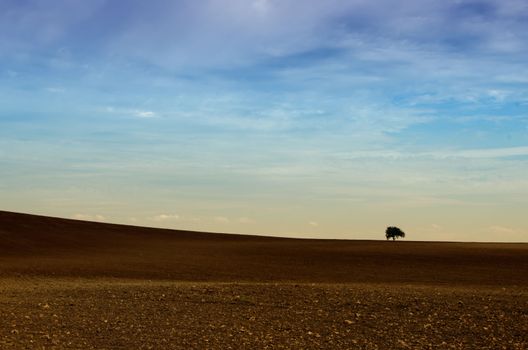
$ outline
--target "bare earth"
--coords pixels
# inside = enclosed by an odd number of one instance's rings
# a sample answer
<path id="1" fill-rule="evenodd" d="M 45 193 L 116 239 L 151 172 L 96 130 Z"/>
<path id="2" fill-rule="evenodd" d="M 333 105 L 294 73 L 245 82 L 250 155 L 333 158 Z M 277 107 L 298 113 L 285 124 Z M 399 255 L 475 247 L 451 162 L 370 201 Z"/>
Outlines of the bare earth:
<path id="1" fill-rule="evenodd" d="M 0 349 L 254 349 L 263 348 L 320 349 L 528 349 L 528 244 L 432 243 L 412 242 L 301 240 L 187 232 L 102 224 L 0 212 Z"/>

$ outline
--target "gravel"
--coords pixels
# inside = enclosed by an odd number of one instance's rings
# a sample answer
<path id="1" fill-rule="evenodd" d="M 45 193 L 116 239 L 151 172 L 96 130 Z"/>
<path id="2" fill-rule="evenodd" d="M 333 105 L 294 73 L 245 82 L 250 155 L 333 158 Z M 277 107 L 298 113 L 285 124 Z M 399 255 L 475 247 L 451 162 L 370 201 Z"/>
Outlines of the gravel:
<path id="1" fill-rule="evenodd" d="M 528 349 L 528 290 L 518 287 L 453 287 L 387 284 L 204 283 L 171 282 L 142 280 L 33 278 L 23 279 L 0 279 L 0 348 L 5 349 Z"/>

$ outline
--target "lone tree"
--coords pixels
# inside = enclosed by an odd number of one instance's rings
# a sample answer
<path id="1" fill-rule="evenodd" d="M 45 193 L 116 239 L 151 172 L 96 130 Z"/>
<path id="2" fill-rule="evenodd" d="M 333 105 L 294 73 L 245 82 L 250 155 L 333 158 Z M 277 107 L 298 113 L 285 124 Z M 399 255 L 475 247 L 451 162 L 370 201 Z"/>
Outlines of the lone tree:
<path id="1" fill-rule="evenodd" d="M 405 233 L 400 229 L 398 227 L 394 227 L 390 226 L 391 227 L 387 227 L 386 232 L 386 238 L 388 241 L 391 237 L 394 240 L 399 237 L 403 238 L 405 237 Z"/>

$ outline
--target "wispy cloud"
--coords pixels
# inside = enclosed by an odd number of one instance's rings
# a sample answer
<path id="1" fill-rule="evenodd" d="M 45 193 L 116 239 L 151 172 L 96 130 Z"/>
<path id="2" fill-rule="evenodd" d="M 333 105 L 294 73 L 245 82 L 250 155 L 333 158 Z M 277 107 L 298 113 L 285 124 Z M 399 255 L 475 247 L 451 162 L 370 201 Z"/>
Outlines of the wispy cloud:
<path id="1" fill-rule="evenodd" d="M 107 220 L 106 219 L 105 216 L 98 214 L 82 214 L 78 213 L 73 215 L 72 218 L 77 220 L 92 221 L 99 221 L 103 222 Z"/>
<path id="2" fill-rule="evenodd" d="M 209 0 L 197 4 L 188 0 L 175 2 L 158 1 L 148 5 L 140 1 L 129 1 L 126 13 L 106 1 L 94 1 L 87 3 L 62 1 L 44 6 L 34 1 L 14 6 L 2 16 L 3 29 L 12 32 L 11 41 L 22 43 L 30 33 L 39 33 L 34 39 L 41 45 L 62 45 L 74 36 L 80 36 L 84 28 L 97 24 L 100 33 L 108 34 L 102 37 L 96 33 L 83 36 L 84 43 L 106 48 L 113 53 L 124 52 L 167 64 L 173 62 L 189 64 L 223 62 L 248 62 L 249 58 L 264 54 L 283 56 L 317 47 L 328 46 L 329 41 L 339 43 L 352 38 L 368 47 L 369 39 L 386 37 L 396 42 L 415 42 L 421 46 L 428 45 L 449 49 L 490 51 L 512 53 L 526 50 L 523 18 L 528 11 L 522 1 L 493 1 L 471 4 L 454 2 L 420 1 L 399 2 L 397 7 L 389 0 L 373 2 L 334 0 L 322 3 L 315 0 L 306 1 L 301 5 L 296 1 L 245 1 Z M 119 20 L 109 21 L 99 17 L 101 13 L 113 14 L 120 13 Z M 221 39 L 230 37 L 229 43 Z"/>
<path id="3" fill-rule="evenodd" d="M 60 207 L 70 218 L 74 200 L 92 203 L 74 210 L 81 213 L 113 212 L 126 207 L 138 223 L 197 229 L 281 228 L 282 232 L 297 232 L 314 227 L 312 218 L 338 233 L 355 209 L 368 232 L 374 228 L 379 209 L 388 215 L 418 218 L 413 212 L 423 210 L 425 236 L 463 230 L 463 218 L 454 214 L 447 225 L 434 216 L 437 212 L 490 209 L 493 215 L 511 218 L 513 228 L 523 216 L 515 208 L 526 206 L 528 141 L 528 76 L 525 69 L 528 52 L 528 6 L 525 0 L 449 1 L 423 0 L 400 1 L 282 0 L 126 1 L 126 5 L 118 1 L 7 1 L 0 4 L 0 80 L 0 197 L 7 203 L 24 203 L 35 208 Z M 70 192 L 68 205 L 57 199 Z M 186 213 L 172 213 L 170 208 L 186 208 Z M 79 218 L 94 219 L 97 215 L 79 214 Z M 436 229 L 429 224 L 436 221 L 443 229 Z M 483 227 L 495 225 L 490 219 Z"/>
<path id="4" fill-rule="evenodd" d="M 496 158 L 527 157 L 528 155 L 528 147 L 521 147 L 495 148 L 469 149 L 450 149 L 435 151 L 421 152 L 419 151 L 405 152 L 393 150 L 380 150 L 352 152 L 342 156 L 349 159 L 374 159 L 378 158 L 397 159 L 407 159 L 412 158 L 416 159 L 423 158 L 444 159 L 451 158 L 461 158 L 474 159 L 487 158 L 492 159 Z"/>
<path id="5" fill-rule="evenodd" d="M 146 119 L 155 118 L 159 117 L 158 113 L 154 112 L 155 111 L 140 109 L 128 108 L 116 107 L 112 106 L 108 106 L 103 109 L 105 113 L 107 113 L 126 116 L 132 116 L 137 118 Z"/>
<path id="6" fill-rule="evenodd" d="M 151 218 L 154 221 L 160 222 L 167 221 L 177 221 L 181 220 L 181 219 L 180 215 L 176 214 L 158 214 L 160 215 L 156 215 Z"/>
<path id="7" fill-rule="evenodd" d="M 157 116 L 155 112 L 151 111 L 137 110 L 133 112 L 135 116 L 139 117 L 140 118 L 154 118 Z"/>
<path id="8" fill-rule="evenodd" d="M 450 152 L 440 152 L 432 155 L 440 157 L 451 157 L 474 158 L 498 158 L 517 157 L 528 156 L 528 147 L 511 147 L 507 148 L 498 148 L 467 150 L 456 151 Z"/>

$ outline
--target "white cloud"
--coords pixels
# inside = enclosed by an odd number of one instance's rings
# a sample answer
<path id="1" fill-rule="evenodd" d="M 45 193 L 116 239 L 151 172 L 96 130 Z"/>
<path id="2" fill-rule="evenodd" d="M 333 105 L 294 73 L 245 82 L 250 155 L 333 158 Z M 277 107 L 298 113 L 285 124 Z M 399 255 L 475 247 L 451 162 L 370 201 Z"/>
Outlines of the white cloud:
<path id="1" fill-rule="evenodd" d="M 509 91 L 496 89 L 492 89 L 487 92 L 490 97 L 498 101 L 503 101 L 507 98 L 510 93 Z"/>
<path id="2" fill-rule="evenodd" d="M 153 118 L 157 117 L 157 114 L 155 112 L 146 110 L 137 110 L 133 111 L 133 113 L 136 117 L 143 118 Z"/>
<path id="3" fill-rule="evenodd" d="M 430 153 L 431 155 L 442 158 L 456 157 L 465 158 L 499 158 L 521 156 L 528 156 L 528 147 L 510 147 L 508 148 L 499 148 L 479 149 L 475 149 L 452 151 L 436 152 Z"/>
<path id="4" fill-rule="evenodd" d="M 103 108 L 102 107 L 102 111 L 106 113 L 121 115 L 131 115 L 137 118 L 141 118 L 146 119 L 155 118 L 159 117 L 158 113 L 155 112 L 150 110 L 136 109 L 130 108 L 126 108 L 111 106 L 107 106 Z"/>
<path id="5" fill-rule="evenodd" d="M 318 222 L 313 221 L 309 221 L 311 222 L 308 222 L 308 225 L 313 227 L 317 227 L 319 226 Z"/>
<path id="6" fill-rule="evenodd" d="M 420 1 L 398 1 L 394 7 L 394 1 L 306 0 L 302 2 L 295 0 L 206 0 L 198 2 L 190 0 L 172 1 L 129 1 L 126 13 L 121 13 L 118 22 L 95 21 L 98 15 L 115 11 L 107 0 L 88 1 L 58 1 L 53 4 L 34 2 L 25 6 L 15 6 L 10 10 L 0 14 L 0 28 L 10 40 L 11 46 L 43 45 L 60 44 L 83 25 L 100 25 L 103 35 L 84 39 L 92 40 L 111 55 L 139 56 L 149 61 L 172 66 L 185 64 L 190 66 L 208 64 L 230 65 L 250 61 L 263 55 L 289 55 L 340 43 L 353 37 L 362 44 L 360 52 L 372 52 L 374 58 L 382 57 L 380 49 L 393 47 L 402 43 L 414 42 L 416 48 L 424 47 L 433 48 L 440 54 L 448 51 L 442 46 L 456 45 L 457 39 L 477 42 L 476 49 L 503 52 L 521 52 L 526 50 L 526 29 L 520 18 L 528 12 L 522 0 L 492 1 L 494 19 L 472 16 L 468 21 L 456 11 L 464 2 L 424 0 Z M 376 38 L 389 38 L 391 45 L 372 45 Z"/>
<path id="7" fill-rule="evenodd" d="M 508 227 L 501 226 L 497 225 L 493 225 L 488 228 L 488 230 L 494 233 L 501 234 L 509 234 L 516 233 L 518 230 Z"/>
<path id="8" fill-rule="evenodd" d="M 436 231 L 437 230 L 441 230 L 442 228 L 442 226 L 437 224 L 434 224 L 434 223 L 430 225 L 430 227 L 431 229 Z"/>
<path id="9" fill-rule="evenodd" d="M 503 158 L 521 156 L 528 156 L 528 147 L 520 146 L 522 147 L 491 148 L 473 149 L 445 150 L 426 152 L 403 152 L 395 150 L 384 150 L 362 151 L 352 152 L 345 154 L 341 154 L 340 157 L 349 159 L 368 158 L 372 159 L 381 158 L 404 159 L 410 159 L 427 158 L 438 159 L 457 158 L 480 159 L 491 158 L 489 159 L 499 158 Z"/>
<path id="10" fill-rule="evenodd" d="M 97 214 L 91 215 L 93 214 L 83 214 L 79 213 L 73 215 L 72 218 L 77 220 L 92 221 L 106 221 L 106 219 L 103 215 Z"/>
<path id="11" fill-rule="evenodd" d="M 179 215 L 175 214 L 161 214 L 154 216 L 150 219 L 158 222 L 163 221 L 177 221 L 181 219 L 181 218 Z"/>

